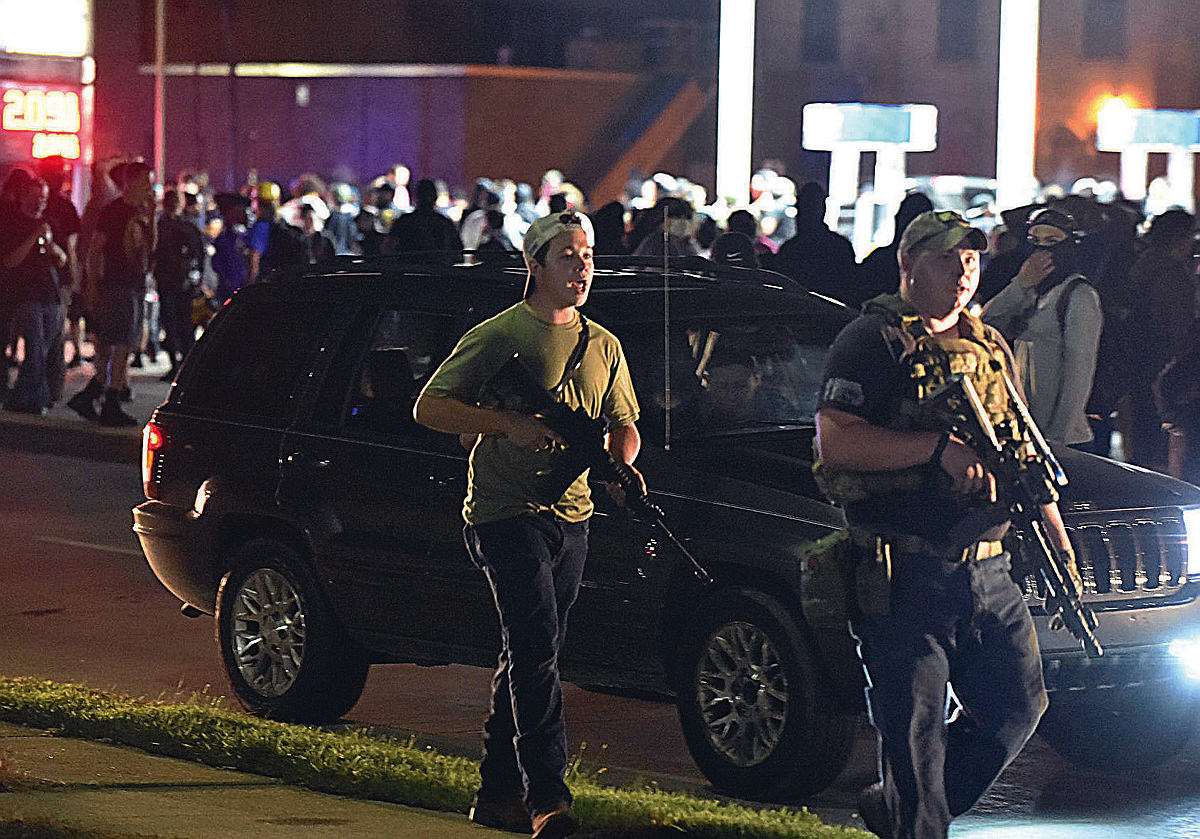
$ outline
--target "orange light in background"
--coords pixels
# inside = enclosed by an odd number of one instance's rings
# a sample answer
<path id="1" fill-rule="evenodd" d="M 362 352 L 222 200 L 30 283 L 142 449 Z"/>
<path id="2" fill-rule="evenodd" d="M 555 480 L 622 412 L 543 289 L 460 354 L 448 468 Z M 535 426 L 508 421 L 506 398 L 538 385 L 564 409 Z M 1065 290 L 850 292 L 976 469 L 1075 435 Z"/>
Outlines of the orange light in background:
<path id="1" fill-rule="evenodd" d="M 1146 107 L 1144 98 L 1136 91 L 1126 91 L 1115 92 L 1110 88 L 1099 88 L 1092 91 L 1080 100 L 1081 105 L 1070 127 L 1079 137 L 1087 137 L 1095 131 L 1102 111 L 1106 108 L 1114 108 L 1137 109 Z"/>

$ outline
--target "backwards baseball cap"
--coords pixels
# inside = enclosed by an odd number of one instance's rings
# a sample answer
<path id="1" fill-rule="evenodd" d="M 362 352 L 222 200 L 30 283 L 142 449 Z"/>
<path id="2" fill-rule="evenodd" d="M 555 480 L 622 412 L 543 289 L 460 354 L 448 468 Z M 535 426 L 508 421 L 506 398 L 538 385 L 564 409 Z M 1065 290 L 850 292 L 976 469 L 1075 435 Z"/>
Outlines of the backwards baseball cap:
<path id="1" fill-rule="evenodd" d="M 1040 225 L 1050 226 L 1060 230 L 1069 237 L 1076 235 L 1076 226 L 1073 218 L 1068 214 L 1052 208 L 1041 208 L 1032 213 L 1028 218 L 1027 227 L 1030 228 Z"/>
<path id="2" fill-rule="evenodd" d="M 594 247 L 595 241 L 594 228 L 589 218 L 582 213 L 567 211 L 568 212 L 555 213 L 536 219 L 531 225 L 525 234 L 523 242 L 523 252 L 526 258 L 533 261 L 541 249 L 562 232 L 578 229 L 584 230 L 589 245 Z"/>
<path id="3" fill-rule="evenodd" d="M 981 231 L 970 226 L 962 216 L 952 211 L 927 211 L 915 217 L 903 231 L 899 245 L 899 253 L 910 253 L 920 248 L 933 251 L 947 251 L 957 248 L 964 243 L 973 250 L 985 251 L 988 245 L 986 235 Z"/>

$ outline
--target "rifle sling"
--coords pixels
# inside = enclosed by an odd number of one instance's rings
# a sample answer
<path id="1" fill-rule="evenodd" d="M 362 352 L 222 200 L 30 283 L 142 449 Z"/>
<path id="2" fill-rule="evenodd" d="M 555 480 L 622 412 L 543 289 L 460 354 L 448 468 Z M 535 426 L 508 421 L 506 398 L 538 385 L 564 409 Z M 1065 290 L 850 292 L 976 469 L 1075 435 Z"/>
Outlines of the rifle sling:
<path id="1" fill-rule="evenodd" d="M 567 383 L 582 364 L 589 343 L 590 333 L 589 322 L 583 313 L 579 311 L 580 325 L 580 332 L 575 346 L 567 361 L 560 382 L 551 390 L 556 400 L 561 402 Z"/>

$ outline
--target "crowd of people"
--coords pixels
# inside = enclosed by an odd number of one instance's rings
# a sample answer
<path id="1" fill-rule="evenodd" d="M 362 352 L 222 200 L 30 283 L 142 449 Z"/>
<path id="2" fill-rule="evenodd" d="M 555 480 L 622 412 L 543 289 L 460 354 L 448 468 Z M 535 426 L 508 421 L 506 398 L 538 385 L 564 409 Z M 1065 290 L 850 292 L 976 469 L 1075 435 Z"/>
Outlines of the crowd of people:
<path id="1" fill-rule="evenodd" d="M 61 399 L 65 368 L 80 364 L 84 336 L 94 339 L 96 376 L 67 403 L 80 415 L 108 425 L 136 423 L 120 406 L 129 396 L 127 368 L 167 356 L 169 380 L 205 322 L 238 289 L 285 265 L 315 263 L 339 255 L 427 254 L 453 263 L 516 254 L 532 221 L 555 212 L 584 211 L 592 218 L 598 255 L 705 257 L 716 263 L 771 269 L 855 308 L 898 287 L 897 243 L 908 222 L 934 205 L 919 191 L 905 196 L 894 219 L 895 239 L 857 260 L 848 239 L 827 226 L 827 195 L 818 183 L 796 184 L 769 168 L 754 174 L 750 205 L 732 210 L 709 204 L 702 186 L 668 174 L 631 178 L 621 199 L 596 207 L 557 170 L 548 170 L 537 185 L 479 177 L 470 190 L 453 190 L 441 179 L 412 180 L 408 167 L 397 163 L 368 183 L 328 182 L 309 172 L 282 184 L 256 178 L 237 191 L 213 192 L 205 173 L 186 171 L 165 188 L 155 188 L 145 163 L 120 157 L 95 164 L 90 198 L 81 217 L 69 198 L 69 168 L 61 158 L 47 158 L 35 168 L 15 167 L 0 188 L 0 330 L 5 340 L 0 385 L 7 410 L 39 414 Z M 1000 214 L 974 304 L 1008 338 L 1033 415 L 1049 439 L 1200 480 L 1200 429 L 1193 406 L 1200 397 L 1200 351 L 1193 216 L 1176 208 L 1147 220 L 1134 202 L 1069 194 Z M 1120 431 L 1121 451 L 1111 450 L 1114 428 Z"/>

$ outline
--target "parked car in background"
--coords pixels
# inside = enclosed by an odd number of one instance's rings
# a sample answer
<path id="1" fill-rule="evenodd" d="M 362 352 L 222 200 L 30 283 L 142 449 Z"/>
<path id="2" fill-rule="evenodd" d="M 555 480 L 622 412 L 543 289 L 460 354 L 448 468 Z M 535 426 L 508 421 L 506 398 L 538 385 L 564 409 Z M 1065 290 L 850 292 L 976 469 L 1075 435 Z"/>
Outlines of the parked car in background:
<path id="1" fill-rule="evenodd" d="M 146 428 L 142 465 L 146 499 L 132 514 L 149 565 L 190 615 L 214 615 L 221 656 L 234 691 L 251 714 L 318 723 L 338 719 L 355 705 L 371 663 L 495 665 L 497 623 L 485 580 L 468 559 L 460 533 L 467 456 L 457 439 L 419 426 L 410 418 L 413 398 L 465 329 L 518 300 L 525 276 L 519 261 L 437 268 L 399 258 L 339 259 L 243 289 L 214 319 Z M 597 689 L 650 693 L 677 704 L 685 739 L 699 767 L 719 790 L 748 798 L 794 801 L 826 787 L 846 765 L 863 702 L 863 676 L 846 626 L 840 574 L 812 558 L 813 543 L 845 526 L 841 511 L 824 501 L 810 475 L 815 404 L 828 345 L 853 313 L 770 272 L 715 267 L 703 259 L 678 260 L 665 278 L 660 260 L 600 259 L 586 312 L 621 338 L 641 403 L 642 470 L 675 532 L 716 581 L 704 587 L 672 544 L 597 492 L 588 565 L 560 665 L 566 679 Z M 1053 699 L 1042 733 L 1074 759 L 1141 766 L 1165 759 L 1184 744 L 1195 726 L 1200 661 L 1200 490 L 1170 478 L 1069 450 L 1057 452 L 1072 481 L 1062 503 L 1107 655 L 1089 660 L 1067 633 L 1051 631 L 1035 587 L 1027 584 Z"/>

